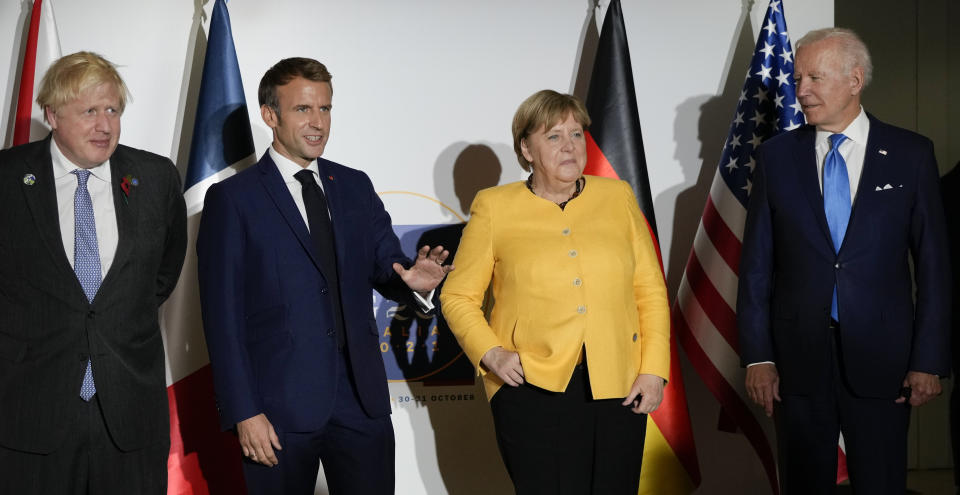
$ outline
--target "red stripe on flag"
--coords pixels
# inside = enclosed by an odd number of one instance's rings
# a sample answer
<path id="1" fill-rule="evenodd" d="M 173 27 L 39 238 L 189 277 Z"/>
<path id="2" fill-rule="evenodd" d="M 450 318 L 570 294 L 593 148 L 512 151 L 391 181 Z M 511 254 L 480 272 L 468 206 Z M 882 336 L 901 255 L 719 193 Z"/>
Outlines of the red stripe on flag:
<path id="1" fill-rule="evenodd" d="M 773 453 L 766 435 L 754 416 L 739 394 L 732 387 L 712 363 L 687 325 L 678 306 L 674 306 L 673 317 L 674 325 L 679 331 L 679 338 L 688 357 L 708 388 L 744 433 L 757 454 L 767 474 L 773 495 L 779 495 L 779 487 L 776 466 Z"/>
<path id="2" fill-rule="evenodd" d="M 585 174 L 610 178 L 619 179 L 618 175 L 606 157 L 593 138 L 589 131 L 586 131 L 587 164 L 584 170 Z"/>
<path id="3" fill-rule="evenodd" d="M 701 483 L 701 477 L 692 429 L 690 425 L 689 411 L 677 348 L 679 343 L 671 331 L 670 381 L 669 386 L 664 387 L 663 399 L 659 407 L 650 415 L 682 465 L 687 471 L 695 487 Z"/>
<path id="4" fill-rule="evenodd" d="M 171 446 L 168 461 L 168 495 L 204 495 L 225 493 L 242 495 L 246 493 L 241 464 L 241 450 L 236 436 L 228 432 L 221 432 L 214 398 L 212 368 L 208 365 L 167 387 L 170 417 Z"/>
<path id="5" fill-rule="evenodd" d="M 685 274 L 692 293 L 710 320 L 734 351 L 739 353 L 735 311 L 727 303 L 704 271 L 695 251 L 691 251 L 688 261 Z"/>
<path id="6" fill-rule="evenodd" d="M 650 415 L 660 430 L 666 441 L 688 473 L 694 486 L 699 486 L 701 477 L 692 430 L 690 426 L 689 411 L 681 372 L 676 340 L 671 330 L 671 351 L 669 379 L 670 386 L 664 387 L 664 397 L 659 407 Z M 586 132 L 587 163 L 584 174 L 620 179 L 610 163 L 589 132 Z M 658 240 L 648 220 L 644 217 L 644 222 L 655 247 L 662 276 L 664 273 L 662 256 Z"/>
<path id="7" fill-rule="evenodd" d="M 34 0 L 21 74 L 16 115 L 14 125 L 13 145 L 27 144 L 30 138 L 30 130 L 32 114 L 33 98 L 39 26 L 42 0 Z"/>
<path id="8" fill-rule="evenodd" d="M 712 242 L 716 250 L 734 273 L 738 274 L 741 248 L 741 242 L 729 228 L 727 224 L 720 215 L 713 201 L 711 196 L 708 195 L 702 218 L 702 223 L 704 230 Z"/>

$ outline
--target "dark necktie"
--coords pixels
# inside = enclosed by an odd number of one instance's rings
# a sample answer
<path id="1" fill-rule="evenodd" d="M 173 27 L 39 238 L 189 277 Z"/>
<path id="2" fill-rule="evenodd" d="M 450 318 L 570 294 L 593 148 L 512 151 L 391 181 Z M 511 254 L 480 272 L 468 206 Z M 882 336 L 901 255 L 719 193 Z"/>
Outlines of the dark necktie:
<path id="1" fill-rule="evenodd" d="M 839 147 L 847 137 L 842 134 L 834 134 L 829 137 L 831 148 L 825 157 L 824 164 L 823 192 L 824 208 L 835 250 L 837 254 L 842 244 L 849 220 L 851 209 L 850 184 L 845 160 L 839 152 Z M 839 322 L 837 288 L 835 281 L 832 298 L 831 311 L 831 317 Z"/>
<path id="2" fill-rule="evenodd" d="M 342 349 L 345 342 L 345 328 L 342 313 L 339 285 L 334 233 L 324 193 L 317 183 L 313 173 L 305 169 L 298 172 L 293 176 L 302 184 L 302 195 L 307 215 L 309 228 L 315 251 L 318 258 L 329 289 L 330 303 L 334 313 L 334 323 L 338 346 Z"/>
<path id="3" fill-rule="evenodd" d="M 87 188 L 87 182 L 91 173 L 89 170 L 76 170 L 71 173 L 76 174 L 78 183 L 75 193 L 74 203 L 75 223 L 75 239 L 74 270 L 88 300 L 92 304 L 101 283 L 101 266 L 92 201 Z M 85 401 L 89 401 L 96 392 L 92 371 L 92 363 L 88 358 L 79 396 Z"/>

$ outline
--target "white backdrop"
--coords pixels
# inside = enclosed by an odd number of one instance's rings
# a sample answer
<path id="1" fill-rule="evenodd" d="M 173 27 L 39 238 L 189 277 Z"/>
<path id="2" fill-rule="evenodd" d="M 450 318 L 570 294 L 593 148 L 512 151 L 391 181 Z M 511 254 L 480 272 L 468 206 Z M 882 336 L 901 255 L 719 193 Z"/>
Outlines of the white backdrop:
<path id="1" fill-rule="evenodd" d="M 490 149 L 501 164 L 500 184 L 524 177 L 511 150 L 510 120 L 517 105 L 537 89 L 548 88 L 584 95 L 586 87 L 577 70 L 594 3 L 588 0 L 389 1 L 233 0 L 228 4 L 258 155 L 269 145 L 270 136 L 257 111 L 256 88 L 263 71 L 282 57 L 307 56 L 322 60 L 333 73 L 334 101 L 332 135 L 324 157 L 367 171 L 379 191 L 408 191 L 437 199 L 465 216 L 453 187 L 454 161 L 469 144 L 480 144 Z M 671 291 L 674 295 L 736 100 L 767 2 L 743 0 L 624 0 L 623 6 L 652 189 Z M 198 54 L 203 58 L 203 33 L 213 1 L 53 0 L 63 54 L 90 49 L 118 64 L 134 98 L 123 117 L 122 143 L 172 157 L 185 168 L 196 96 L 189 94 Z M 432 404 L 394 404 L 394 422 L 397 434 L 398 493 L 502 493 L 507 482 L 490 433 L 489 412 L 478 387 L 475 400 Z M 715 432 L 718 407 L 694 373 L 685 373 L 704 483 L 699 493 L 765 493 L 766 481 L 742 436 Z M 10 119 L 24 5 L 13 0 L 0 3 L 0 67 L 8 67 L 8 75 L 0 80 L 0 134 L 6 147 L 11 141 Z M 786 19 L 794 41 L 807 30 L 833 24 L 833 0 L 786 0 Z M 457 223 L 456 215 L 434 203 L 411 203 L 399 195 L 385 201 L 397 224 Z M 481 472 L 488 488 L 474 488 L 475 481 L 460 472 Z M 391 385 L 393 398 L 412 393 L 404 382 Z"/>

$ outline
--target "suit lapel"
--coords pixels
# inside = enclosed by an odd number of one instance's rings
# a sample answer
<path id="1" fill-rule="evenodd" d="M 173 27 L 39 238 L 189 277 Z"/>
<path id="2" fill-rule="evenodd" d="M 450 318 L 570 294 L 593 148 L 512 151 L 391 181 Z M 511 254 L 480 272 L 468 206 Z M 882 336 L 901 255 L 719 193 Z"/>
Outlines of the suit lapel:
<path id="1" fill-rule="evenodd" d="M 77 289 L 82 293 L 82 289 L 70 265 L 64 246 L 60 229 L 55 180 L 53 173 L 50 151 L 51 138 L 49 137 L 38 144 L 37 151 L 33 157 L 22 163 L 22 175 L 25 179 L 31 174 L 34 178 L 33 184 L 27 184 L 26 179 L 21 186 L 27 204 L 38 230 L 57 269 L 61 271 L 65 278 L 73 278 Z"/>
<path id="2" fill-rule="evenodd" d="M 314 251 L 313 242 L 302 216 L 291 197 L 289 189 L 284 182 L 276 165 L 266 152 L 256 166 L 260 173 L 261 182 L 272 201 L 295 235 L 302 247 L 307 252 L 317 269 L 322 271 L 320 263 Z"/>
<path id="3" fill-rule="evenodd" d="M 848 234 L 853 231 L 854 222 L 860 217 L 869 213 L 857 213 L 869 207 L 859 207 L 864 201 L 864 196 L 870 193 L 869 188 L 864 185 L 881 183 L 879 176 L 886 156 L 879 154 L 880 144 L 883 142 L 881 124 L 869 114 L 870 128 L 865 149 L 863 166 L 858 184 L 857 194 L 853 201 L 847 232 Z M 849 236 L 845 236 L 843 248 Z"/>
<path id="4" fill-rule="evenodd" d="M 798 152 L 794 154 L 796 158 L 796 165 L 800 186 L 807 200 L 815 219 L 832 251 L 833 247 L 829 226 L 827 222 L 823 205 L 823 198 L 820 185 L 820 180 L 817 175 L 815 140 L 816 132 L 813 127 L 807 127 L 804 131 L 798 134 Z"/>
<path id="5" fill-rule="evenodd" d="M 114 259 L 108 271 L 101 284 L 101 288 L 108 285 L 120 270 L 132 256 L 136 242 L 137 223 L 141 202 L 131 187 L 129 194 L 123 192 L 121 185 L 124 177 L 137 178 L 139 165 L 130 160 L 119 146 L 110 159 L 111 175 L 111 190 L 117 222 L 118 234 L 118 242 Z"/>

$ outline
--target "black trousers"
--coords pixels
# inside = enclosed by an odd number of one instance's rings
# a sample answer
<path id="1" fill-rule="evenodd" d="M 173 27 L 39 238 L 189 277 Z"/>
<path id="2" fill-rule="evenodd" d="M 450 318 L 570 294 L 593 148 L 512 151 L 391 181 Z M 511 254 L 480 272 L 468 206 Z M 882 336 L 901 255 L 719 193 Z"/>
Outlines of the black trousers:
<path id="1" fill-rule="evenodd" d="M 90 402 L 83 402 L 78 395 L 76 400 L 82 403 L 75 421 L 60 448 L 49 454 L 35 454 L 0 447 L 0 494 L 33 494 L 56 495 L 115 494 L 119 495 L 138 494 L 166 495 L 167 489 L 167 461 L 169 453 L 169 440 L 156 445 L 128 452 L 119 451 L 109 436 L 97 394 Z"/>
<path id="2" fill-rule="evenodd" d="M 858 397 L 850 389 L 842 373 L 844 359 L 838 341 L 834 338 L 831 383 L 824 384 L 823 393 L 805 396 L 781 394 L 782 402 L 776 406 L 776 418 L 782 495 L 835 494 L 839 433 L 843 433 L 850 484 L 854 494 L 881 495 L 903 495 L 906 491 L 907 443 L 910 409 L 908 404 L 896 404 L 893 398 L 874 399 Z"/>
<path id="3" fill-rule="evenodd" d="M 305 432 L 288 432 L 274 424 L 282 449 L 274 451 L 278 460 L 277 466 L 268 467 L 244 458 L 243 469 L 249 495 L 313 495 L 321 461 L 330 495 L 393 495 L 395 482 L 395 445 L 393 425 L 389 415 L 376 418 L 369 418 L 362 408 L 348 369 L 346 351 L 339 353 L 339 362 L 336 379 L 338 385 L 333 414 L 321 430 Z"/>
<path id="4" fill-rule="evenodd" d="M 572 494 L 636 495 L 639 485 L 647 416 L 635 414 L 627 407 L 621 406 L 622 399 L 592 400 L 586 364 L 582 362 L 576 369 L 564 393 L 549 392 L 528 384 L 517 387 L 504 386 L 492 397 L 491 404 L 499 449 L 518 495 L 535 494 Z"/>

